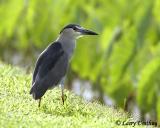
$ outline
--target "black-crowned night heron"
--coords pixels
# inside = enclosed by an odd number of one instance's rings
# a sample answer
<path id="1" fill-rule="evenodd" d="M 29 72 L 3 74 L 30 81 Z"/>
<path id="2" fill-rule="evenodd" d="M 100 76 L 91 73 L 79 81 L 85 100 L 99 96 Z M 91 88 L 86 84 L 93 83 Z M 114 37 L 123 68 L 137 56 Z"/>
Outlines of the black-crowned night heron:
<path id="1" fill-rule="evenodd" d="M 68 66 L 73 53 L 76 45 L 76 39 L 84 35 L 96 35 L 98 34 L 94 32 L 83 28 L 83 27 L 80 26 L 75 24 L 70 24 L 66 26 L 60 31 L 60 34 L 56 41 L 49 45 L 40 55 L 37 60 L 34 72 L 33 74 L 32 87 L 30 91 L 30 92 L 35 100 L 38 100 L 39 98 L 39 108 L 40 106 L 41 98 L 45 93 L 47 90 L 52 88 L 56 86 L 56 85 L 60 85 L 61 86 L 62 94 L 62 100 L 64 105 L 64 95 L 63 91 L 64 87 L 64 83 L 65 75 L 67 71 Z"/>

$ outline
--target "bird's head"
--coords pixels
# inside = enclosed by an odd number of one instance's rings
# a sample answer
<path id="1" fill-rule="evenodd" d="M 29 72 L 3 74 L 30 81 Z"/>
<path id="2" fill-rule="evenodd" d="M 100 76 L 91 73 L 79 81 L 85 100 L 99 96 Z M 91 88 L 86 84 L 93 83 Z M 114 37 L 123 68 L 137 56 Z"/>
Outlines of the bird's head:
<path id="1" fill-rule="evenodd" d="M 98 35 L 98 34 L 90 30 L 88 30 L 84 28 L 79 25 L 75 24 L 70 24 L 66 26 L 60 31 L 60 34 L 62 34 L 74 37 L 74 38 L 78 38 L 84 35 Z"/>

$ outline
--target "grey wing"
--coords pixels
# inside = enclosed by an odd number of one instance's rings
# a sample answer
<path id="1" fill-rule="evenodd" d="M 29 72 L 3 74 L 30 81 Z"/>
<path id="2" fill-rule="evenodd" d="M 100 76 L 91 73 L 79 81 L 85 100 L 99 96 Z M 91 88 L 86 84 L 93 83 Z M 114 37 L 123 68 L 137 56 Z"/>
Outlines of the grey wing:
<path id="1" fill-rule="evenodd" d="M 42 76 L 43 74 L 47 74 L 49 70 L 50 67 L 51 69 L 54 65 L 56 61 L 56 59 L 58 59 L 63 53 L 63 51 L 60 43 L 56 42 L 52 44 L 49 47 L 43 51 L 38 58 L 36 63 L 33 75 L 32 84 L 33 86 L 33 82 L 34 83 L 37 76 L 38 75 L 42 74 L 40 75 Z M 45 69 L 45 73 L 44 71 Z M 38 73 L 40 74 L 37 74 Z"/>
<path id="2" fill-rule="evenodd" d="M 50 88 L 51 88 L 55 86 L 60 83 L 63 78 L 65 75 L 67 71 L 68 67 L 68 58 L 66 54 L 63 54 L 59 59 L 56 64 L 51 70 L 44 78 L 42 81 L 43 85 L 47 85 L 49 89 Z"/>
<path id="3" fill-rule="evenodd" d="M 37 60 L 33 74 L 32 82 L 32 86 L 35 81 L 36 76 L 38 72 L 38 70 L 40 66 L 43 61 L 44 57 L 45 59 L 46 53 L 42 53 L 42 55 L 41 53 Z"/>
<path id="4" fill-rule="evenodd" d="M 42 53 L 37 61 L 37 63 L 34 72 L 33 76 L 32 87 L 30 91 L 30 94 L 33 94 L 33 97 L 36 99 L 38 99 L 43 96 L 47 89 L 56 84 L 61 80 L 60 77 L 62 77 L 65 75 L 68 65 L 68 61 L 66 60 L 66 56 L 64 52 L 60 43 L 53 43 Z"/>

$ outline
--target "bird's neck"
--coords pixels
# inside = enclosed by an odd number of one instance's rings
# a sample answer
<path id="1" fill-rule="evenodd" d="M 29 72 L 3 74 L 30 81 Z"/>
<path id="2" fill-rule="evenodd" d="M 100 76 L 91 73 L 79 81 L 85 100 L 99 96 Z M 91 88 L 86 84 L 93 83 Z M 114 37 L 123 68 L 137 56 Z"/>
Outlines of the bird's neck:
<path id="1" fill-rule="evenodd" d="M 76 46 L 76 39 L 72 37 L 61 35 L 60 35 L 57 40 L 60 44 L 61 42 L 62 47 L 65 52 L 69 57 L 70 58 L 71 58 L 73 53 Z"/>

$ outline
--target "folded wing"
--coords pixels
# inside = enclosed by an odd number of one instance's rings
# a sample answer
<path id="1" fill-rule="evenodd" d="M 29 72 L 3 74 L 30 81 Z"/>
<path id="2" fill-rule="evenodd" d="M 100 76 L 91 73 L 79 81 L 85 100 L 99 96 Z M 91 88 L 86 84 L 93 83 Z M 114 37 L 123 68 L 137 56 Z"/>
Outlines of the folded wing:
<path id="1" fill-rule="evenodd" d="M 59 83 L 61 79 L 65 74 L 67 69 L 68 63 L 69 62 L 65 59 L 66 57 L 64 53 L 63 49 L 60 43 L 56 42 L 52 44 L 47 48 L 41 54 L 37 60 L 35 68 L 33 75 L 32 83 L 32 87 L 30 91 L 30 94 L 32 94 L 34 99 L 39 99 L 44 95 L 47 90 L 48 89 L 57 84 Z"/>

